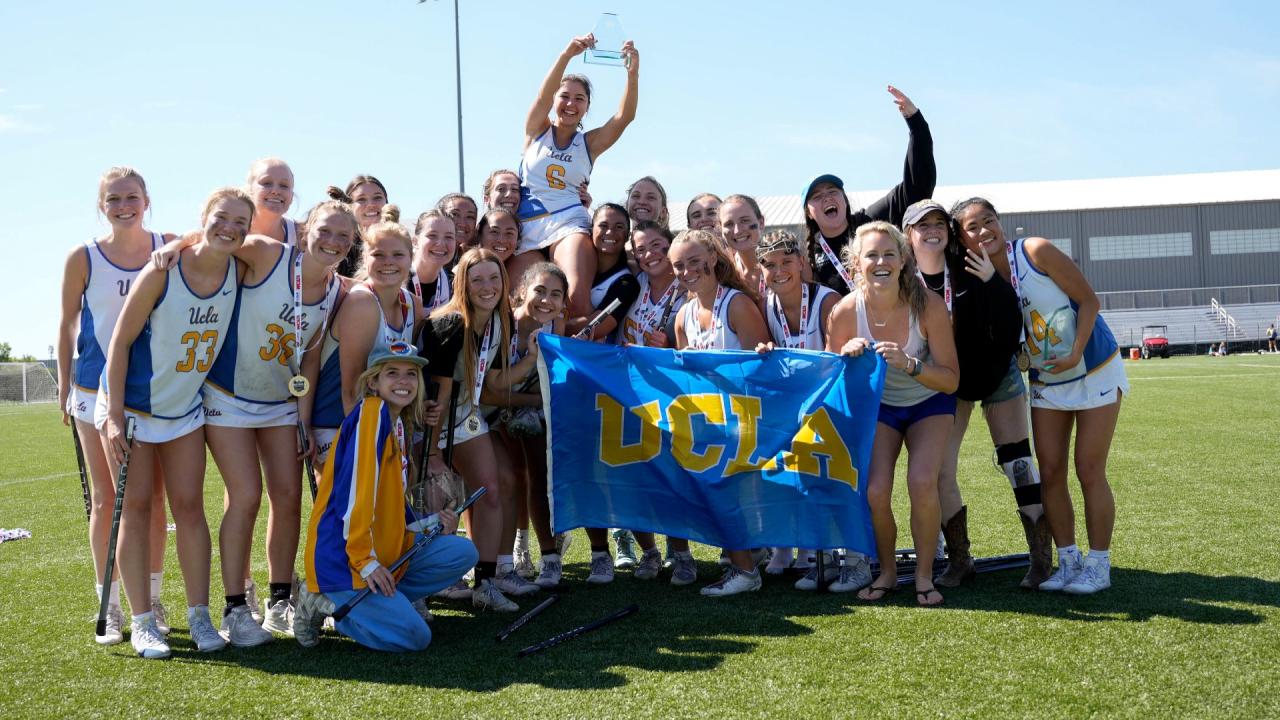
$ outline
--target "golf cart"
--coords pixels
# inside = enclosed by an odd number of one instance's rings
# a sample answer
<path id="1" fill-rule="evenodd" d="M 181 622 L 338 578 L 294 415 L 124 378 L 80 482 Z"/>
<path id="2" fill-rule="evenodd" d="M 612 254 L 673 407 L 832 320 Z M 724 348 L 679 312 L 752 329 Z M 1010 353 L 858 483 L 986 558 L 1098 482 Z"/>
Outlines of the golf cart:
<path id="1" fill-rule="evenodd" d="M 1161 358 L 1168 358 L 1170 353 L 1166 325 L 1148 325 L 1143 327 L 1142 344 L 1142 358 L 1147 359 L 1158 354 Z"/>

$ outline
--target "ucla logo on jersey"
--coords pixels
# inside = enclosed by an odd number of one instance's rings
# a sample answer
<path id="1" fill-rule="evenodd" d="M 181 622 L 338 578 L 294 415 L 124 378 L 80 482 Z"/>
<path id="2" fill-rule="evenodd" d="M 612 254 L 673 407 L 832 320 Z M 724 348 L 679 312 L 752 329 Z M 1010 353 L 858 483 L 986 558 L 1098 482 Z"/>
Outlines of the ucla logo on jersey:
<path id="1" fill-rule="evenodd" d="M 293 303 L 286 302 L 281 304 L 281 310 L 278 316 L 280 320 L 288 324 L 292 324 L 294 320 Z M 309 329 L 309 322 L 307 319 L 307 315 L 304 311 L 301 315 L 302 319 L 301 327 L 304 331 Z"/>
<path id="2" fill-rule="evenodd" d="M 547 156 L 549 159 L 558 160 L 567 163 L 572 163 L 574 159 L 572 152 L 560 150 L 550 152 Z"/>
<path id="3" fill-rule="evenodd" d="M 189 320 L 191 324 L 210 324 L 219 322 L 219 316 L 214 306 L 211 305 L 203 310 L 197 307 L 191 307 L 189 310 Z"/>
<path id="4" fill-rule="evenodd" d="M 122 297 L 126 296 L 131 288 L 132 278 L 127 278 L 125 279 L 118 279 L 116 282 L 118 287 L 119 295 Z"/>

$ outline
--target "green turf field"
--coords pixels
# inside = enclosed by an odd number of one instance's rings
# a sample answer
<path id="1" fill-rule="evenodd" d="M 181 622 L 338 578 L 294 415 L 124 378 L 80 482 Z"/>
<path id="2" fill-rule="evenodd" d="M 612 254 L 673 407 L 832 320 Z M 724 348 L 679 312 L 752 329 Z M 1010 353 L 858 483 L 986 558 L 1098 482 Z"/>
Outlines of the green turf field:
<path id="1" fill-rule="evenodd" d="M 1128 363 L 1133 393 L 1125 402 L 1109 468 L 1118 506 L 1112 590 L 1086 598 L 1019 592 L 1020 570 L 982 576 L 970 586 L 948 592 L 944 609 L 918 610 L 907 592 L 885 606 L 865 607 L 849 595 L 806 595 L 769 579 L 760 593 L 717 601 L 699 597 L 696 587 L 637 582 L 623 572 L 611 586 L 586 587 L 586 538 L 580 534 L 567 560 L 563 600 L 501 646 L 493 636 L 513 618 L 436 604 L 435 641 L 427 652 L 403 657 L 377 654 L 330 635 L 310 651 L 283 637 L 266 647 L 201 655 L 187 641 L 180 575 L 171 542 L 164 597 L 175 619 L 172 660 L 140 661 L 127 643 L 106 650 L 92 643 L 93 581 L 81 495 L 69 438 L 52 406 L 0 407 L 0 527 L 30 529 L 34 538 L 0 545 L 0 705 L 5 717 L 143 716 L 670 717 L 1280 717 L 1280 555 L 1277 551 L 1280 407 L 1280 356 L 1195 357 Z M 994 555 L 1026 550 L 1006 480 L 992 467 L 985 423 L 975 418 L 962 456 L 961 483 L 968 503 L 975 555 Z M 515 660 L 517 648 L 632 603 L 640 603 L 640 615 L 531 659 Z M 220 482 L 211 462 L 207 483 L 209 516 L 215 529 L 221 506 Z M 700 551 L 702 577 L 709 582 L 717 574 L 711 549 Z M 255 576 L 265 585 L 265 557 L 261 543 L 255 553 Z M 899 482 L 899 524 L 906 528 L 905 487 Z M 221 596 L 215 535 L 213 598 Z"/>

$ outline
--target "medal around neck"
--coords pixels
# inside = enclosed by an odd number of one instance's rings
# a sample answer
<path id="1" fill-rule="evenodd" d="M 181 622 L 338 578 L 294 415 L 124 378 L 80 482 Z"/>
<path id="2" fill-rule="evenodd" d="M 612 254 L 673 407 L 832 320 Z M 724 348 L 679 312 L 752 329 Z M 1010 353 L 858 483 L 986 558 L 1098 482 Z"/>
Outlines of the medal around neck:
<path id="1" fill-rule="evenodd" d="M 1016 355 L 1016 364 L 1019 371 L 1023 373 L 1027 372 L 1030 368 L 1031 363 L 1029 355 L 1025 347 L 1021 347 Z"/>
<path id="2" fill-rule="evenodd" d="M 297 398 L 300 398 L 306 395 L 310 388 L 310 384 L 308 380 L 305 376 L 299 374 L 290 378 L 288 385 L 288 389 L 291 395 Z"/>

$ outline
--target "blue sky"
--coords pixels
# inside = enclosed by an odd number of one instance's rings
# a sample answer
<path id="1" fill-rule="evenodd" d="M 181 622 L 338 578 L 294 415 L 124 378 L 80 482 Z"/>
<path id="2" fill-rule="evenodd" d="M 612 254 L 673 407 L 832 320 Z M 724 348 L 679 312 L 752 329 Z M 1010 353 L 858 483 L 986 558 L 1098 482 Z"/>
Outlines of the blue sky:
<path id="1" fill-rule="evenodd" d="M 794 195 L 816 174 L 835 171 L 853 190 L 889 187 L 899 175 L 907 132 L 884 87 L 891 82 L 913 98 L 933 126 L 941 184 L 1082 178 L 1280 168 L 1280 51 L 1274 37 L 1280 13 L 1269 3 L 1020 4 L 996 3 L 843 3 L 730 2 L 628 4 L 588 2 L 522 3 L 462 1 L 462 51 L 467 190 L 476 195 L 488 170 L 517 165 L 525 113 L 542 76 L 572 35 L 589 31 L 601 11 L 617 11 L 642 55 L 639 117 L 615 147 L 597 161 L 591 190 L 597 200 L 618 199 L 631 179 L 653 173 L 678 201 L 700 192 Z M 0 236 L 14 261 L 0 271 L 0 340 L 43 358 L 55 340 L 62 266 L 68 247 L 106 231 L 94 208 L 97 178 L 109 165 L 128 164 L 141 169 L 152 191 L 152 229 L 176 232 L 194 228 L 203 196 L 219 185 L 241 183 L 253 158 L 277 154 L 292 163 L 299 185 L 295 215 L 358 172 L 378 175 L 409 217 L 457 185 L 452 4 L 406 0 L 329 1 L 75 2 L 0 4 L 0 190 Z M 622 69 L 580 64 L 570 67 L 592 77 L 597 91 L 587 124 L 602 123 L 617 106 L 624 80 Z"/>

